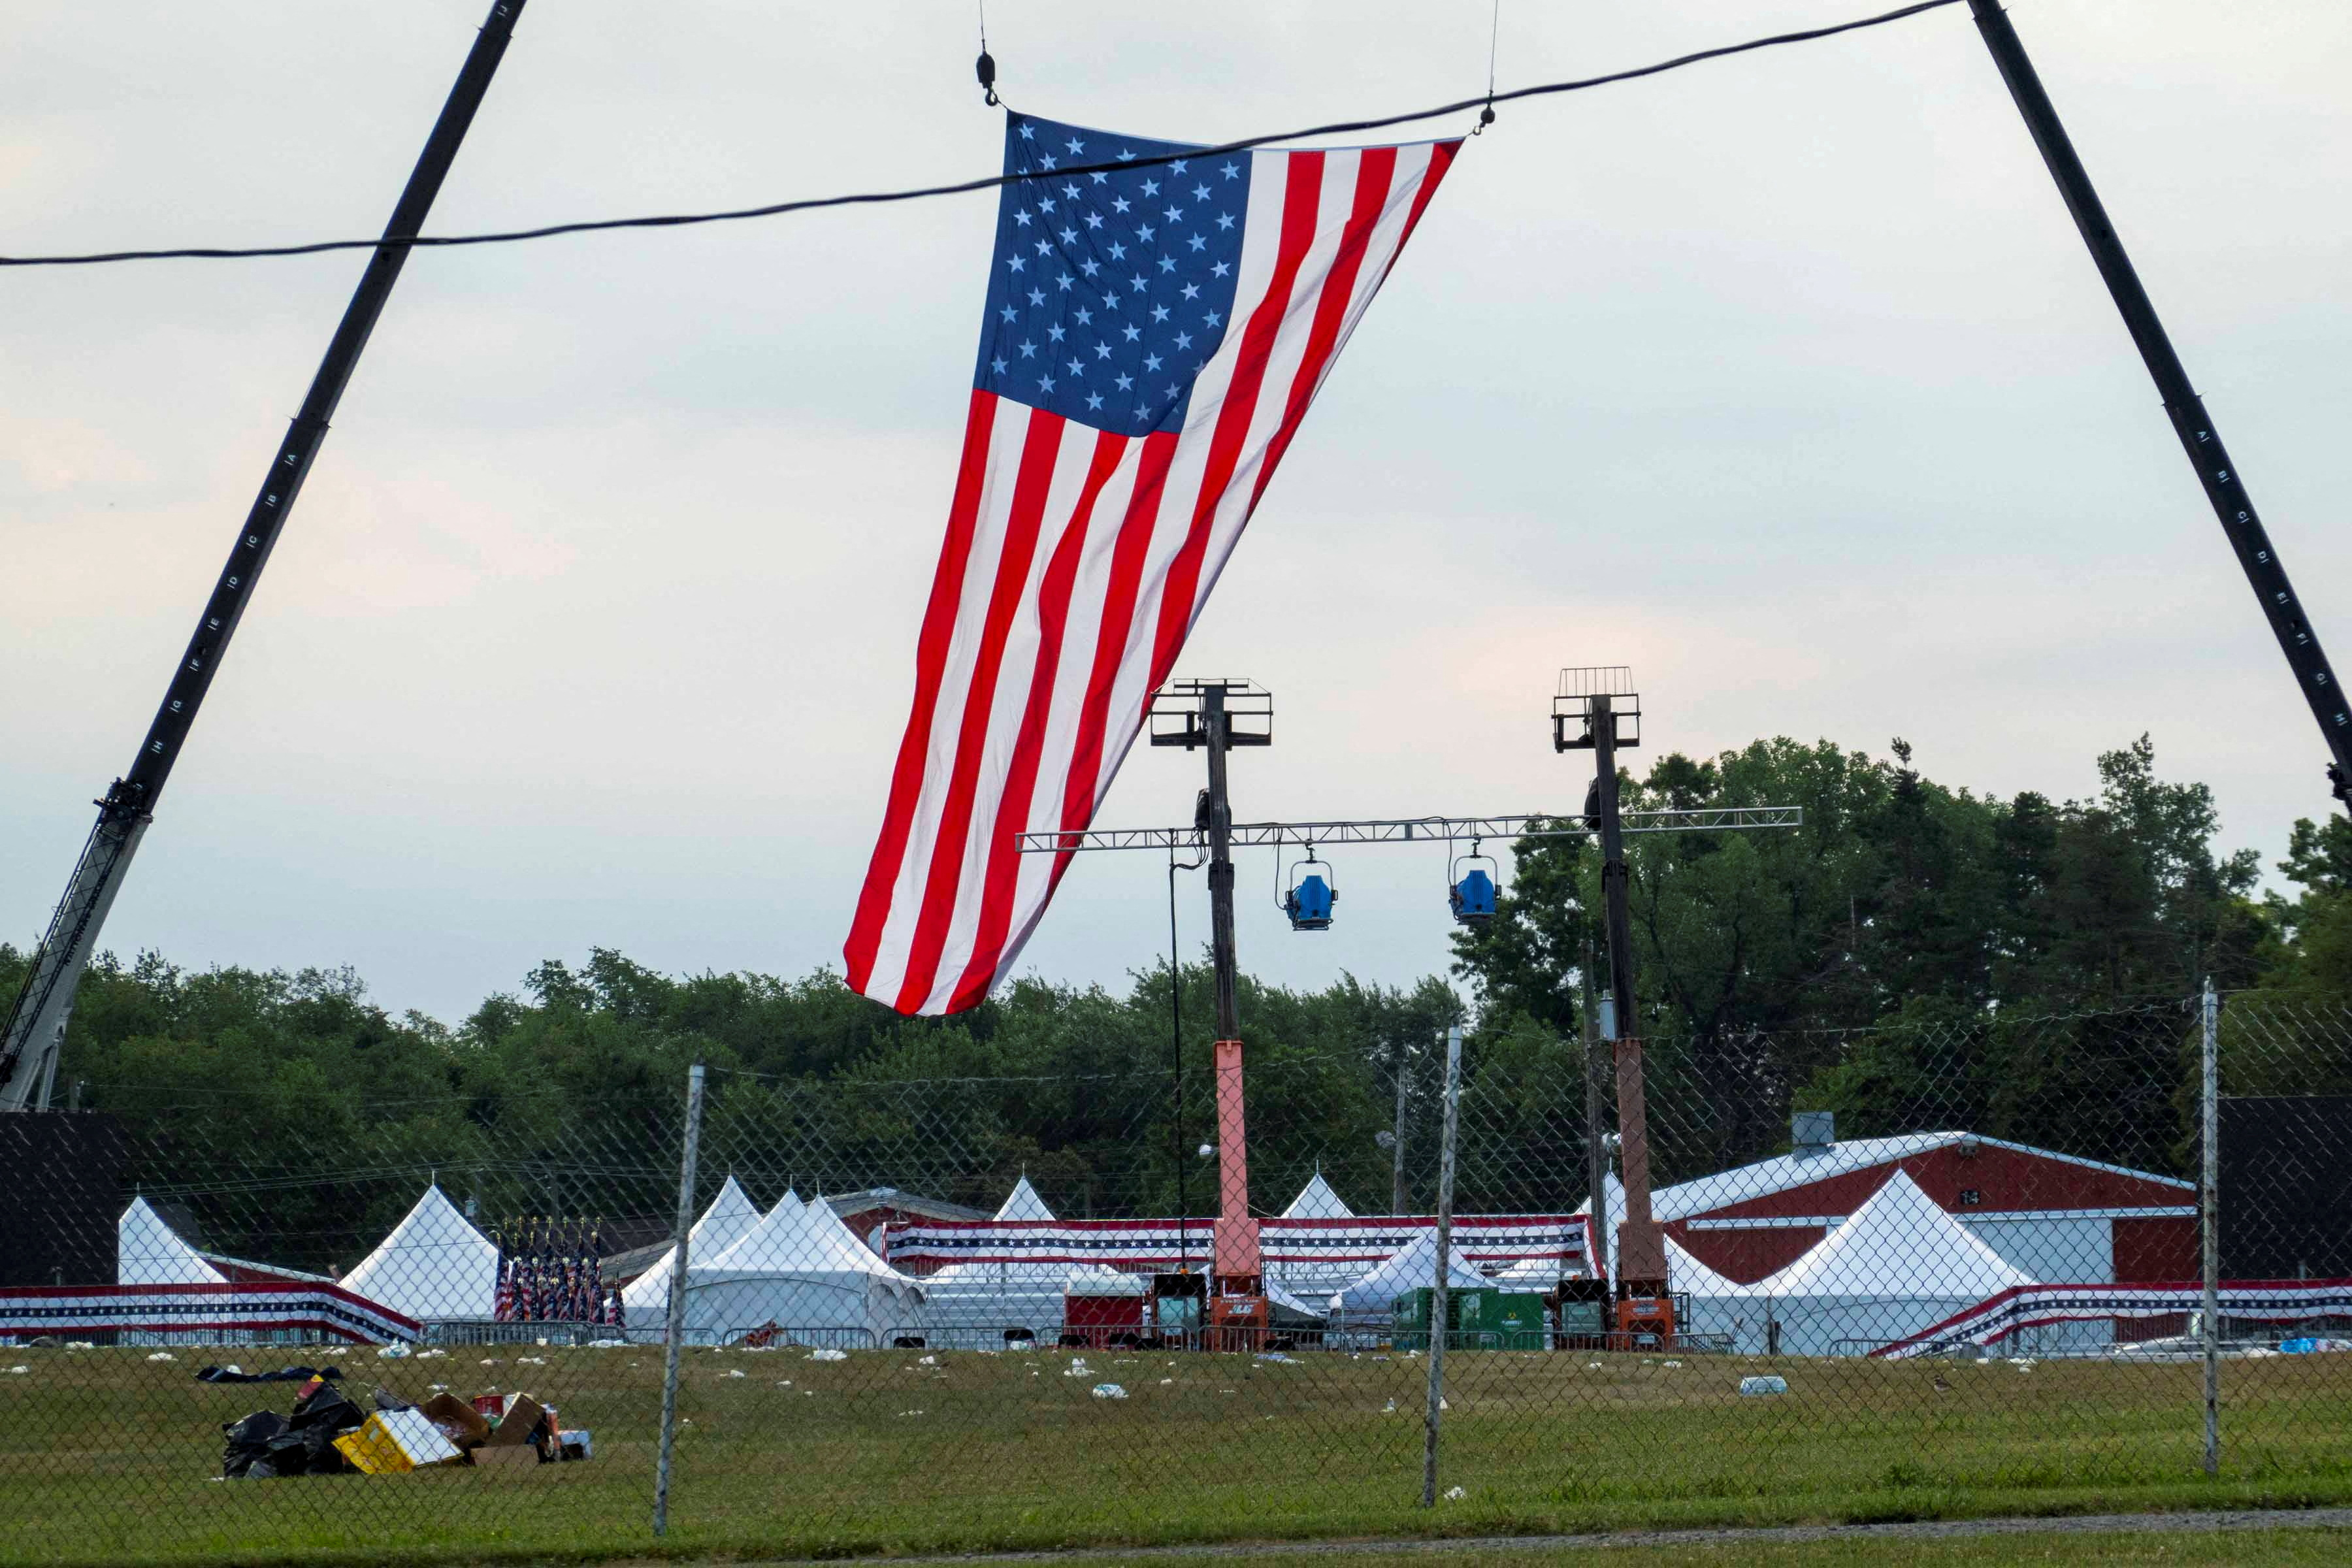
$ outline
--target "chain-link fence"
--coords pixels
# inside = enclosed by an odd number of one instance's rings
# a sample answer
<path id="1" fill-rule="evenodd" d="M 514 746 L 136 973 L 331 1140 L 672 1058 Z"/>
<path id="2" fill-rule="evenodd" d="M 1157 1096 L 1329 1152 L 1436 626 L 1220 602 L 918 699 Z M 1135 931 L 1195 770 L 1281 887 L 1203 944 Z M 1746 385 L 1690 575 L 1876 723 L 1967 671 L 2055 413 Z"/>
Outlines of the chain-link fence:
<path id="1" fill-rule="evenodd" d="M 1521 1026 L 1474 1031 L 1451 1066 L 1443 1040 L 1361 1042 L 1246 1059 L 1246 1090 L 1204 1040 L 1152 1067 L 1023 1078 L 779 1079 L 713 1069 L 689 1140 L 684 1066 L 582 1120 L 528 1092 L 430 1099 L 313 1126 L 275 1113 L 264 1136 L 241 1095 L 0 1122 L 10 1191 L 0 1305 L 0 1495 L 18 1525 L 0 1552 L 48 1560 L 227 1548 L 645 1545 L 660 1489 L 673 1542 L 814 1551 L 1392 1528 L 1421 1498 L 1433 1453 L 1438 1501 L 1502 1523 L 1933 1492 L 2163 1489 L 2200 1478 L 2213 1377 L 2221 1477 L 2342 1482 L 2352 1390 L 2352 1007 L 2251 993 L 2218 1009 L 2209 1100 L 2203 1009 L 2192 999 L 2061 1016 L 1916 1018 L 1869 1030 L 1643 1041 L 1644 1124 L 1619 1123 L 1631 1053 Z M 2210 1103 L 2219 1210 L 2202 1196 Z"/>

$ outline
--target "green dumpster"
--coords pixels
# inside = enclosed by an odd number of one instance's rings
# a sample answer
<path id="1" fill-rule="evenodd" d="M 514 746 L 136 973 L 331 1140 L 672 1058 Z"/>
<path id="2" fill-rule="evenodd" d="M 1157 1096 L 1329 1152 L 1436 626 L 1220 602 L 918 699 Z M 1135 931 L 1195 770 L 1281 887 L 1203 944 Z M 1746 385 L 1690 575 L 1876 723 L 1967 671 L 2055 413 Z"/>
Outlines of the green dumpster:
<path id="1" fill-rule="evenodd" d="M 1497 1291 L 1496 1328 L 1500 1337 L 1500 1348 L 1511 1350 L 1547 1350 L 1549 1345 L 1549 1316 L 1544 1298 L 1539 1295 Z"/>
<path id="2" fill-rule="evenodd" d="M 1450 1347 L 1468 1349 L 1492 1349 L 1503 1347 L 1503 1304 L 1507 1294 L 1498 1289 L 1488 1287 L 1458 1289 L 1449 1293 Z"/>
<path id="3" fill-rule="evenodd" d="M 1405 1351 L 1428 1350 L 1433 1292 L 1433 1288 L 1419 1288 L 1396 1298 L 1392 1303 L 1394 1324 L 1392 1342 L 1396 1349 Z"/>

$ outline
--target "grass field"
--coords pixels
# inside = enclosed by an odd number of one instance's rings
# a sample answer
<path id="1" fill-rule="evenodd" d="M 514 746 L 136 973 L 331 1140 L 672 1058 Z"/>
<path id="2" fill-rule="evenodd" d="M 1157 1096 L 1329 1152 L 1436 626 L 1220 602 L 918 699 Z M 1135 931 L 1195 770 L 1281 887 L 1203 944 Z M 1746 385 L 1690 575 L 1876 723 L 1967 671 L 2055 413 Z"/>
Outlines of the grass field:
<path id="1" fill-rule="evenodd" d="M 2160 1563 L 2168 1568 L 2334 1568 L 2352 1558 L 2352 1531 L 2328 1529 L 2284 1529 L 2197 1536 L 2170 1532 L 2010 1535 L 1960 1542 L 1860 1541 L 1785 1543 L 1740 1541 L 1716 1544 L 1566 1549 L 1482 1550 L 1476 1561 L 1498 1568 L 2103 1568 Z M 1428 1568 L 1432 1556 L 1427 1552 L 1270 1554 L 1242 1559 L 1236 1568 Z M 1138 1557 L 1133 1563 L 1165 1568 L 1167 1558 Z"/>
<path id="2" fill-rule="evenodd" d="M 1555 1532 L 1655 1525 L 1780 1523 L 2352 1502 L 2352 1356 L 2232 1364 L 2222 1477 L 2200 1473 L 2200 1370 L 2193 1365 L 1889 1363 L 1455 1352 L 1451 1355 L 1442 1484 L 1463 1496 L 1419 1508 L 1423 1363 L 1417 1358 L 1300 1353 L 1289 1363 L 1228 1355 L 1088 1352 L 1076 1375 L 1072 1353 L 861 1352 L 822 1363 L 803 1350 L 688 1352 L 670 1535 L 656 1544 L 648 1527 L 660 1369 L 658 1350 L 497 1349 L 396 1361 L 331 1352 L 181 1350 L 161 1363 L 134 1349 L 0 1351 L 0 1562 L 466 1559 L 821 1554 L 1348 1536 Z M 597 1458 L 583 1466 L 220 1482 L 218 1426 L 255 1408 L 286 1408 L 291 1386 L 197 1384 L 194 1368 L 216 1356 L 256 1369 L 335 1360 L 359 1399 L 379 1380 L 403 1396 L 523 1387 L 594 1434 Z M 1739 1377 L 1770 1370 L 1790 1380 L 1786 1397 L 1741 1399 Z M 1096 1398 L 1102 1382 L 1117 1382 L 1127 1398 Z"/>

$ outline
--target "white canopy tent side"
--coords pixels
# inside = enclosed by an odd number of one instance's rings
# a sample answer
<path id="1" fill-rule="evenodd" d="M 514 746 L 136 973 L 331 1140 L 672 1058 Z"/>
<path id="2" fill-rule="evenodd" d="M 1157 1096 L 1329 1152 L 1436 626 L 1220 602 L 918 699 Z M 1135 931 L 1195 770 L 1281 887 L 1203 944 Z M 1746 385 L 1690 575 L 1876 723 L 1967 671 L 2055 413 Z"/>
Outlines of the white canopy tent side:
<path id="1" fill-rule="evenodd" d="M 756 1226 L 763 1217 L 730 1173 L 720 1190 L 689 1232 L 688 1248 L 689 1262 L 717 1258 Z M 645 1337 L 649 1330 L 657 1337 L 667 1320 L 668 1297 L 677 1259 L 677 1248 L 673 1245 L 659 1259 L 622 1289 L 625 1319 L 635 1337 Z M 798 1204 L 797 1198 L 788 1191 L 777 1206 Z"/>
<path id="2" fill-rule="evenodd" d="M 2009 1289 L 2036 1282 L 1978 1240 L 1898 1168 L 1873 1196 L 1805 1255 L 1748 1289 L 1749 1300 L 1741 1315 L 1748 1326 L 1738 1350 L 1768 1350 L 1777 1326 L 1778 1351 L 1785 1354 L 1863 1354 L 1886 1343 L 1916 1334 Z"/>
<path id="3" fill-rule="evenodd" d="M 225 1285 L 227 1278 L 196 1253 L 142 1196 L 136 1196 L 118 1219 L 118 1285 L 205 1284 Z"/>
<path id="4" fill-rule="evenodd" d="M 926 1295 L 920 1282 L 888 1267 L 856 1239 L 822 1199 L 804 1205 L 781 1203 L 752 1229 L 708 1263 L 688 1255 L 684 1332 L 697 1343 L 725 1343 L 754 1331 L 773 1330 L 782 1340 L 841 1348 L 881 1347 L 896 1333 L 919 1329 Z"/>
<path id="5" fill-rule="evenodd" d="M 495 1315 L 499 1252 L 456 1207 L 436 1184 L 432 1185 L 379 1246 L 340 1281 L 343 1288 L 393 1310 L 416 1320 L 490 1319 Z"/>
<path id="6" fill-rule="evenodd" d="M 1385 1316 L 1392 1311 L 1395 1300 L 1412 1290 L 1434 1285 L 1438 1247 L 1433 1233 L 1424 1233 L 1402 1247 L 1387 1260 L 1331 1297 L 1332 1310 L 1352 1316 Z M 1449 1289 L 1485 1289 L 1491 1283 L 1468 1262 L 1458 1247 L 1448 1247 L 1447 1281 Z"/>

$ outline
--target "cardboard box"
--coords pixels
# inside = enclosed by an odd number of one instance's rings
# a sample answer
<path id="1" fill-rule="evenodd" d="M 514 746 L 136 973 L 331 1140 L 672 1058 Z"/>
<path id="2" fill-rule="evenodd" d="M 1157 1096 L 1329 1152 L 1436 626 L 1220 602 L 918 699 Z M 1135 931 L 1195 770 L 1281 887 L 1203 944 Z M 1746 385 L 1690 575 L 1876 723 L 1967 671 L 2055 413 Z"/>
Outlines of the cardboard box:
<path id="1" fill-rule="evenodd" d="M 452 1444 L 462 1451 L 478 1447 L 493 1435 L 488 1419 L 472 1405 L 443 1391 L 417 1407 Z"/>
<path id="2" fill-rule="evenodd" d="M 533 1434 L 550 1414 L 527 1394 L 516 1394 L 509 1396 L 505 1413 L 497 1427 L 489 1432 L 482 1447 L 475 1451 L 478 1464 L 481 1454 L 496 1449 L 519 1447 L 537 1455 L 540 1447 L 533 1441 Z"/>
<path id="3" fill-rule="evenodd" d="M 433 1465 L 457 1462 L 464 1457 L 420 1409 L 371 1414 L 361 1427 L 335 1437 L 332 1444 L 354 1468 L 366 1474 L 393 1474 Z"/>

